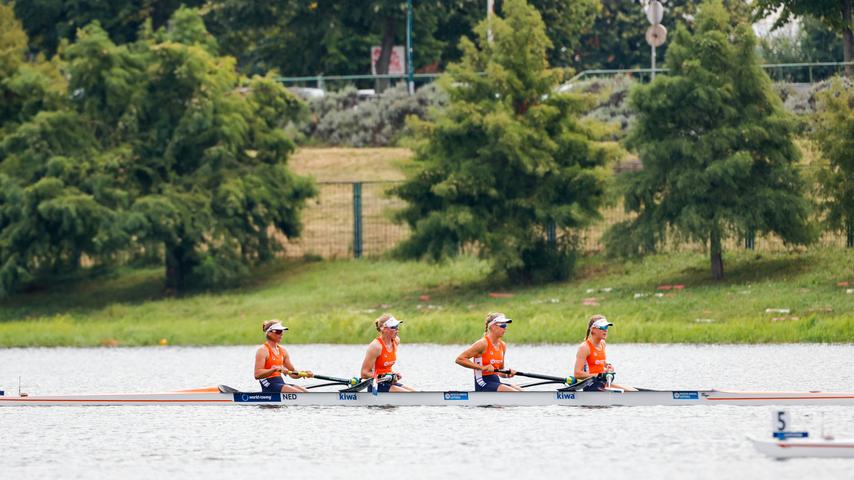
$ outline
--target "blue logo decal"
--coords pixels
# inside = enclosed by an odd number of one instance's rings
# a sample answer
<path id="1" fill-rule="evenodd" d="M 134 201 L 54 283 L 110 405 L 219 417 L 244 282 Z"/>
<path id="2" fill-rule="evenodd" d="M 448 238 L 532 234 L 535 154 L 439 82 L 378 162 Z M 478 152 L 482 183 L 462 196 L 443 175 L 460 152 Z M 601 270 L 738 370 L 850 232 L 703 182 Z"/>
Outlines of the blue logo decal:
<path id="1" fill-rule="evenodd" d="M 574 400 L 575 398 L 575 393 L 573 392 L 556 392 L 556 399 L 559 400 Z"/>
<path id="2" fill-rule="evenodd" d="M 789 438 L 809 438 L 808 432 L 794 432 L 783 431 L 779 432 L 775 432 L 771 435 L 775 438 L 779 440 L 785 440 Z"/>
<path id="3" fill-rule="evenodd" d="M 242 403 L 276 403 L 280 402 L 282 397 L 280 393 L 234 393 L 233 396 L 235 402 Z"/>
<path id="4" fill-rule="evenodd" d="M 468 392 L 444 392 L 444 400 L 469 400 Z"/>
<path id="5" fill-rule="evenodd" d="M 675 391 L 671 393 L 674 400 L 699 400 L 699 393 L 696 391 Z"/>
<path id="6" fill-rule="evenodd" d="M 355 401 L 358 399 L 356 393 L 346 393 L 340 392 L 339 395 L 339 400 L 346 401 Z"/>

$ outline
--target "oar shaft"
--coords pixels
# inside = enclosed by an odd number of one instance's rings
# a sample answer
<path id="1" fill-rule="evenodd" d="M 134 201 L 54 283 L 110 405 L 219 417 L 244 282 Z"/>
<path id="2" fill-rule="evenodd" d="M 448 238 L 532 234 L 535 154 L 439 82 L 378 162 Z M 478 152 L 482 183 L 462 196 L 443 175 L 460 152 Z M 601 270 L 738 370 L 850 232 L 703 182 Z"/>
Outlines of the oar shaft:
<path id="1" fill-rule="evenodd" d="M 322 380 L 341 383 L 348 384 L 352 383 L 352 379 L 347 379 L 336 377 L 321 375 L 315 374 L 313 377 L 317 379 Z"/>
<path id="2" fill-rule="evenodd" d="M 521 372 L 517 371 L 514 375 L 544 380 L 554 381 L 560 383 L 566 383 L 568 378 L 564 377 L 563 378 L 554 376 L 531 373 Z M 509 374 L 511 370 L 497 370 L 497 372 Z"/>

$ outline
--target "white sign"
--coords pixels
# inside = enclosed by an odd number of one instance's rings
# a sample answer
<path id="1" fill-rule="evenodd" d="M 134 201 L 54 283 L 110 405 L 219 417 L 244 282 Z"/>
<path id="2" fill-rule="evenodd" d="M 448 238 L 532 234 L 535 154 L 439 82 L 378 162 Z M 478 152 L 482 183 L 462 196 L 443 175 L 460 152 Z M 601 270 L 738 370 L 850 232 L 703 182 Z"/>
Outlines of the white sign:
<path id="1" fill-rule="evenodd" d="M 663 6 L 658 0 L 652 0 L 649 4 L 646 10 L 646 14 L 649 21 L 651 25 L 659 25 L 663 17 Z"/>
<path id="2" fill-rule="evenodd" d="M 665 41 L 667 36 L 667 30 L 663 25 L 657 24 L 649 27 L 647 31 L 645 36 L 646 40 L 650 46 L 654 47 L 658 47 L 662 45 Z"/>
<path id="3" fill-rule="evenodd" d="M 405 73 L 405 46 L 394 46 L 391 53 L 388 70 L 387 74 L 402 75 Z M 371 48 L 371 71 L 373 75 L 377 74 L 376 66 L 381 54 L 381 47 L 376 46 Z"/>

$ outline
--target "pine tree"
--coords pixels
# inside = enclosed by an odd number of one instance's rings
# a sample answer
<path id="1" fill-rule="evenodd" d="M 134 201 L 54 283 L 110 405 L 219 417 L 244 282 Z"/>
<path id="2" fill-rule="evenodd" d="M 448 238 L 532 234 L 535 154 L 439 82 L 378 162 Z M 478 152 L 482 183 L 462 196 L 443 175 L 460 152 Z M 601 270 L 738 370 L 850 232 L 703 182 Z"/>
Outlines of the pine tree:
<path id="1" fill-rule="evenodd" d="M 505 19 L 495 18 L 492 24 L 494 42 L 488 42 L 485 21 L 478 26 L 478 45 L 465 39 L 460 43 L 464 54 L 460 63 L 452 65 L 442 83 L 450 97 L 450 105 L 432 121 L 412 124 L 418 133 L 415 160 L 417 170 L 395 192 L 409 204 L 398 216 L 412 227 L 413 235 L 399 249 L 406 256 L 439 259 L 457 254 L 461 249 L 473 248 L 492 261 L 495 268 L 518 280 L 563 279 L 570 273 L 574 256 L 573 232 L 598 217 L 598 209 L 603 200 L 605 166 L 610 151 L 593 142 L 591 128 L 578 120 L 588 100 L 576 95 L 554 93 L 560 73 L 549 68 L 545 54 L 550 45 L 539 13 L 523 0 L 508 0 L 504 5 Z"/>
<path id="2" fill-rule="evenodd" d="M 743 237 L 754 234 L 774 233 L 790 244 L 807 244 L 815 238 L 815 229 L 809 224 L 810 204 L 804 196 L 805 187 L 798 170 L 799 152 L 793 142 L 794 125 L 773 90 L 769 79 L 761 68 L 755 51 L 756 41 L 749 24 L 739 23 L 733 26 L 719 0 L 711 0 L 701 5 L 693 34 L 683 27 L 678 28 L 666 57 L 667 73 L 650 84 L 637 87 L 630 96 L 630 102 L 638 116 L 626 144 L 639 153 L 644 169 L 626 177 L 625 208 L 638 214 L 636 219 L 616 225 L 609 233 L 608 243 L 611 250 L 624 253 L 649 251 L 664 242 L 668 228 L 685 239 L 704 243 L 709 249 L 712 275 L 716 280 L 723 277 L 723 241 L 729 237 Z"/>

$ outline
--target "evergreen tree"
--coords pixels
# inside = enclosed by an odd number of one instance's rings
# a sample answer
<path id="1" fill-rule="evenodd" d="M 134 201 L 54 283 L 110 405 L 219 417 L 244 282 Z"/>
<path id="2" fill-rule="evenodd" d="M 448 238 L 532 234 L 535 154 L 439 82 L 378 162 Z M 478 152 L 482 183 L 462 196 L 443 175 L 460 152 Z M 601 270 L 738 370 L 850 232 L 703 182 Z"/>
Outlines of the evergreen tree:
<path id="1" fill-rule="evenodd" d="M 636 219 L 616 225 L 610 232 L 608 242 L 612 251 L 625 253 L 649 250 L 662 243 L 669 227 L 686 239 L 704 243 L 709 248 L 712 276 L 717 279 L 723 278 L 723 241 L 730 237 L 774 232 L 788 243 L 805 244 L 814 239 L 815 233 L 808 221 L 810 212 L 809 203 L 803 195 L 805 188 L 797 168 L 799 153 L 792 140 L 794 125 L 773 90 L 769 79 L 760 66 L 755 51 L 756 41 L 750 26 L 743 23 L 733 26 L 719 0 L 710 0 L 701 6 L 693 33 L 679 27 L 665 59 L 669 72 L 650 84 L 637 87 L 630 96 L 631 105 L 638 115 L 627 141 L 628 146 L 638 153 L 644 165 L 641 171 L 626 175 L 625 209 L 637 213 Z"/>
<path id="2" fill-rule="evenodd" d="M 836 79 L 831 88 L 819 95 L 819 107 L 816 117 L 814 139 L 819 148 L 826 163 L 819 177 L 827 224 L 833 229 L 847 231 L 847 247 L 854 247 L 854 86 L 851 81 Z"/>
<path id="3" fill-rule="evenodd" d="M 603 200 L 604 180 L 608 151 L 591 141 L 591 128 L 578 120 L 587 102 L 585 97 L 554 93 L 560 74 L 548 67 L 545 54 L 550 45 L 540 14 L 523 0 L 507 0 L 504 4 L 505 19 L 495 18 L 492 23 L 494 42 L 487 40 L 486 21 L 477 26 L 478 46 L 465 38 L 460 44 L 464 54 L 461 63 L 451 65 L 441 84 L 449 93 L 451 104 L 432 121 L 414 124 L 420 141 L 415 149 L 416 170 L 395 193 L 409 204 L 398 217 L 410 225 L 414 233 L 399 249 L 409 257 L 441 259 L 471 247 L 493 262 L 494 268 L 517 280 L 563 279 L 570 273 L 574 256 L 573 232 L 598 217 L 598 209 Z M 555 234 L 549 242 L 551 226 Z"/>
<path id="4" fill-rule="evenodd" d="M 44 110 L 14 126 L 0 144 L 0 267 L 3 291 L 8 292 L 50 267 L 77 268 L 83 254 L 98 263 L 106 263 L 120 255 L 142 249 L 163 254 L 167 287 L 182 290 L 191 286 L 227 283 L 247 273 L 250 266 L 269 260 L 281 247 L 281 236 L 294 237 L 300 233 L 299 210 L 314 190 L 310 180 L 291 174 L 284 162 L 295 146 L 283 131 L 284 123 L 302 113 L 302 104 L 270 77 L 241 78 L 236 72 L 234 59 L 216 56 L 216 44 L 205 30 L 199 12 L 180 8 L 173 17 L 174 27 L 153 32 L 144 28 L 142 39 L 130 45 L 115 45 L 96 23 L 79 30 L 76 42 L 66 49 L 64 67 L 70 80 L 65 95 L 68 101 L 52 110 Z"/>

